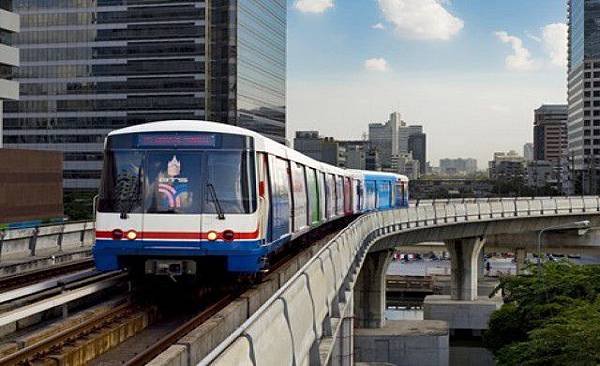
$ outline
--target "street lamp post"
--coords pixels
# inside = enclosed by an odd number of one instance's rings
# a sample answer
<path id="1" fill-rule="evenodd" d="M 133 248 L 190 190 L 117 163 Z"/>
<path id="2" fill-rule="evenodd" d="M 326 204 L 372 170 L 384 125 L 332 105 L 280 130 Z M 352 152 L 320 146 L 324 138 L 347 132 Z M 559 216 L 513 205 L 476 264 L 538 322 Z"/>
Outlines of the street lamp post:
<path id="1" fill-rule="evenodd" d="M 538 255 L 537 262 L 538 276 L 542 275 L 541 274 L 541 266 L 542 244 L 542 237 L 545 232 L 553 230 L 580 229 L 588 229 L 590 226 L 590 220 L 586 220 L 582 221 L 579 221 L 560 225 L 548 227 L 541 229 L 538 234 L 538 239 L 537 243 Z"/>

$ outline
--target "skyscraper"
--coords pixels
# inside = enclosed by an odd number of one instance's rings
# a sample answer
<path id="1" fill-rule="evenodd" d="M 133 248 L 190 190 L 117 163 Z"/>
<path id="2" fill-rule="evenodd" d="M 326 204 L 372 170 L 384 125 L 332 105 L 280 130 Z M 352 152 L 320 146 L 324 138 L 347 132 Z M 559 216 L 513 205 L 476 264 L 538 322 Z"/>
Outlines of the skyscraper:
<path id="1" fill-rule="evenodd" d="M 528 142 L 529 143 L 525 143 L 523 147 L 523 155 L 526 161 L 532 161 L 535 159 L 534 156 L 534 143 Z M 566 128 L 565 131 L 566 133 Z"/>
<path id="2" fill-rule="evenodd" d="M 236 125 L 254 130 L 281 142 L 285 141 L 286 6 L 285 0 L 192 0 L 183 2 L 164 0 L 73 0 L 53 1 L 19 0 L 14 10 L 21 15 L 24 30 L 14 41 L 21 48 L 22 66 L 15 76 L 21 83 L 21 101 L 6 104 L 6 131 L 4 139 L 7 146 L 63 150 L 65 154 L 65 189 L 95 189 L 98 185 L 102 155 L 102 140 L 110 130 L 151 121 L 170 119 L 204 119 Z"/>
<path id="3" fill-rule="evenodd" d="M 539 161 L 547 161 L 556 165 L 560 164 L 561 160 L 567 155 L 568 139 L 567 129 L 568 109 L 567 105 L 543 105 L 534 111 L 534 160 Z"/>
<path id="4" fill-rule="evenodd" d="M 422 133 L 416 133 L 409 136 L 408 145 L 408 149 L 411 154 L 412 152 L 413 159 L 419 161 L 419 170 L 421 174 L 426 174 L 427 166 L 426 141 L 426 134 Z"/>
<path id="5" fill-rule="evenodd" d="M 399 135 L 398 153 L 410 153 L 409 144 L 409 139 L 411 135 L 419 134 L 423 133 L 423 127 L 420 125 L 411 125 L 407 126 L 404 123 L 399 129 L 398 137 Z"/>
<path id="6" fill-rule="evenodd" d="M 388 122 L 384 124 L 380 123 L 373 123 L 369 124 L 369 139 L 372 147 L 378 150 L 381 161 L 381 165 L 385 168 L 391 167 L 391 161 L 392 157 L 397 156 L 399 152 L 399 128 L 406 124 L 401 119 L 400 113 L 395 112 L 391 114 Z"/>
<path id="7" fill-rule="evenodd" d="M 0 1 L 0 149 L 3 145 L 2 139 L 3 131 L 3 100 L 14 100 L 18 99 L 19 93 L 19 87 L 17 82 L 6 79 L 12 77 L 14 68 L 19 66 L 19 53 L 18 49 L 12 46 L 14 34 L 20 30 L 20 20 L 18 15 L 12 12 L 12 1 Z"/>
<path id="8" fill-rule="evenodd" d="M 600 20 L 600 0 L 568 0 L 568 21 L 569 25 L 568 42 L 568 147 L 577 187 L 585 194 L 596 193 L 600 174 L 600 115 L 600 29 L 596 25 Z"/>

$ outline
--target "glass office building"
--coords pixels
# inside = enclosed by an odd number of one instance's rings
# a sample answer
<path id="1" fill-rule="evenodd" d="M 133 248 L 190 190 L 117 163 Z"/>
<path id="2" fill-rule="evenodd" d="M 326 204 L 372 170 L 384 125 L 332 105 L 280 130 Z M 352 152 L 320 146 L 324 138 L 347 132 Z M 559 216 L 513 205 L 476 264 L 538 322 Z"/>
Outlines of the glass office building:
<path id="1" fill-rule="evenodd" d="M 108 132 L 115 129 L 152 121 L 170 119 L 192 119 L 217 121 L 249 128 L 282 142 L 285 138 L 286 7 L 285 0 L 14 0 L 14 11 L 21 15 L 22 31 L 14 40 L 20 49 L 22 63 L 14 78 L 20 81 L 21 101 L 5 103 L 5 146 L 61 150 L 65 152 L 64 179 L 66 189 L 97 189 L 99 181 L 103 140 Z"/>
<path id="2" fill-rule="evenodd" d="M 3 122 L 2 123 L 3 105 L 3 100 L 14 100 L 18 99 L 19 91 L 19 87 L 17 82 L 10 80 L 14 74 L 14 70 L 19 64 L 19 52 L 17 48 L 13 47 L 13 38 L 20 28 L 19 16 L 12 11 L 12 1 L 8 0 L 0 0 L 0 148 L 2 148 Z"/>
<path id="3" fill-rule="evenodd" d="M 595 194 L 600 192 L 600 69 L 600 27 L 596 24 L 600 23 L 600 0 L 568 0 L 568 21 L 569 25 L 568 40 L 568 154 L 562 158 L 570 163 L 570 169 L 575 173 L 572 180 L 571 193 Z"/>

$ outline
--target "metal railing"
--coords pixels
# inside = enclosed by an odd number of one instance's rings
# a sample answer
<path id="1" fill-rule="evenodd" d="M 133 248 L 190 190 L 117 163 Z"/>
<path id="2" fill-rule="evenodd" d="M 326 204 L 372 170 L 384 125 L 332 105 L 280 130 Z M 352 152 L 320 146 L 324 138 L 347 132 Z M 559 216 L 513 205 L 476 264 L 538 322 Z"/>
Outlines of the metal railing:
<path id="1" fill-rule="evenodd" d="M 442 225 L 542 216 L 559 216 L 600 214 L 600 198 L 595 196 L 589 197 L 489 199 L 420 201 L 411 208 L 372 213 L 360 217 L 329 242 L 284 285 L 232 334 L 199 363 L 199 365 L 224 365 L 233 361 L 256 364 L 279 357 L 276 361 L 281 364 L 288 363 L 283 358 L 294 357 L 296 364 L 306 364 L 312 348 L 323 338 L 336 336 L 326 323 L 339 316 L 340 308 L 347 305 L 346 293 L 351 290 L 371 246 L 382 236 L 417 228 L 430 228 Z M 268 337 L 270 342 L 261 341 L 260 337 Z M 261 346 L 268 343 L 268 347 Z"/>

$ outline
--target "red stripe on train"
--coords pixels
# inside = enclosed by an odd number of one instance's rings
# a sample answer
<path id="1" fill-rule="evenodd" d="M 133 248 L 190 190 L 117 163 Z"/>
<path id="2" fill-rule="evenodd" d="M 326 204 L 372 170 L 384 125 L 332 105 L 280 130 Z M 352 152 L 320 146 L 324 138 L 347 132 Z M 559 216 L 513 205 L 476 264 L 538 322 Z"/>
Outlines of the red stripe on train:
<path id="1" fill-rule="evenodd" d="M 138 232 L 138 239 L 145 239 L 190 240 L 208 240 L 208 232 L 196 233 L 166 232 Z M 234 240 L 239 240 L 258 239 L 259 233 L 258 229 L 253 232 L 234 232 Z M 113 239 L 112 231 L 96 231 L 96 238 L 101 239 Z M 223 236 L 221 232 L 217 232 L 217 240 L 222 240 Z"/>

